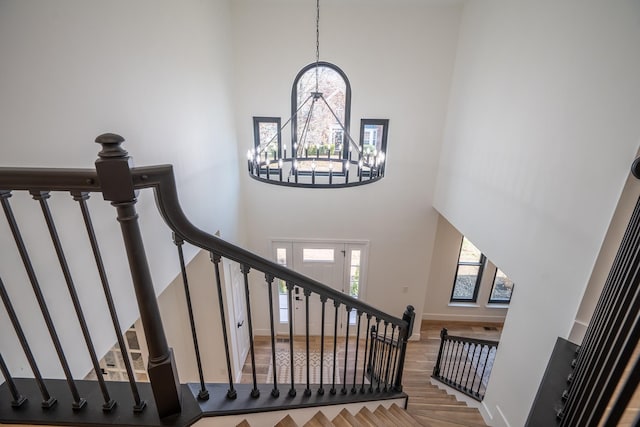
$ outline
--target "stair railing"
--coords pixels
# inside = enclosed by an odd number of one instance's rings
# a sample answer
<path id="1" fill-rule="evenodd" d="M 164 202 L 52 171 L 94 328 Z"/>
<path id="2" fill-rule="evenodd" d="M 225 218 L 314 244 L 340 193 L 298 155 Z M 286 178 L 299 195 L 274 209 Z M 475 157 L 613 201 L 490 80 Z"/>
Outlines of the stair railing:
<path id="1" fill-rule="evenodd" d="M 447 329 L 443 328 L 440 333 L 441 341 L 436 363 L 431 377 L 479 401 L 484 398 L 493 363 L 499 342 L 495 341 L 448 335 Z"/>
<path id="2" fill-rule="evenodd" d="M 97 403 L 86 398 L 97 394 L 88 388 L 94 381 L 80 381 L 74 378 L 50 314 L 46 299 L 9 201 L 13 192 L 28 191 L 41 207 L 97 378 L 97 384 L 103 398 L 102 413 L 116 413 L 123 424 L 138 423 L 145 416 L 145 425 L 157 425 L 165 423 L 156 420 L 172 418 L 174 425 L 190 425 L 202 416 L 261 410 L 261 405 L 285 407 L 292 404 L 298 407 L 335 403 L 340 399 L 352 401 L 386 398 L 402 391 L 402 378 L 407 342 L 412 332 L 414 317 L 413 307 L 409 306 L 401 318 L 395 317 L 336 290 L 198 229 L 188 221 L 180 206 L 171 165 L 132 167 L 128 153 L 122 148 L 123 138 L 114 134 L 103 134 L 95 139 L 103 146 L 94 169 L 0 168 L 0 202 L 66 379 L 67 391 L 55 380 L 43 378 L 20 320 L 24 314 L 17 313 L 0 277 L 0 296 L 33 374 L 34 380 L 14 378 L 0 352 L 0 370 L 6 381 L 0 390 L 6 387 L 14 410 L 7 412 L 0 404 L 0 421 L 74 424 L 74 414 L 82 416 L 82 423 L 100 423 L 104 421 L 93 409 Z M 69 192 L 80 208 L 113 325 L 126 367 L 128 382 L 133 409 L 128 415 L 113 396 L 122 402 L 123 384 L 106 381 L 102 373 L 60 239 L 47 202 L 50 192 Z M 140 231 L 136 209 L 138 191 L 153 188 L 159 212 L 173 233 L 173 242 L 177 248 L 199 378 L 197 388 L 180 384 L 172 351 L 167 341 Z M 138 384 L 132 369 L 87 203 L 90 193 L 99 193 L 116 208 L 149 354 L 148 372 L 150 384 Z M 214 385 L 205 383 L 202 358 L 196 328 L 197 315 L 193 309 L 183 251 L 185 242 L 209 252 L 214 269 L 213 283 L 217 292 L 229 384 L 223 397 Z M 294 339 L 292 309 L 289 310 L 289 350 L 291 373 L 286 397 L 280 397 L 276 361 L 273 294 L 277 279 L 285 282 L 291 309 L 293 288 L 303 289 L 306 311 L 305 338 L 306 378 L 299 384 L 294 377 Z M 220 267 L 223 258 L 239 263 L 243 275 L 249 339 L 252 385 L 248 388 L 238 386 L 233 379 Z M 269 296 L 269 303 L 273 380 L 268 396 L 260 398 L 263 387 L 258 385 L 255 360 L 249 276 L 253 271 L 262 272 Z M 309 369 L 310 359 L 309 305 L 311 297 L 319 299 L 322 309 L 321 360 L 331 352 L 331 387 L 326 396 L 321 371 L 319 384 L 311 384 Z M 341 311 L 349 318 L 355 317 L 357 325 L 351 326 L 347 320 L 344 336 L 338 335 L 337 320 Z M 325 319 L 333 317 L 332 348 L 325 351 Z M 69 400 L 74 412 L 50 416 L 47 410 Z M 369 364 L 379 369 L 375 389 L 365 382 L 365 373 Z M 142 397 L 151 390 L 156 416 L 144 410 L 148 403 Z M 38 394 L 43 410 L 23 403 Z M 382 323 L 385 330 L 369 337 L 368 331 L 373 324 L 378 332 Z M 339 345 L 344 345 L 344 355 L 336 353 Z M 376 363 L 366 359 L 375 353 Z M 293 401 L 302 386 L 304 393 Z M 342 376 L 337 376 L 339 368 L 344 370 Z M 246 392 L 241 400 L 236 397 Z M 247 397 L 255 401 L 247 403 Z"/>

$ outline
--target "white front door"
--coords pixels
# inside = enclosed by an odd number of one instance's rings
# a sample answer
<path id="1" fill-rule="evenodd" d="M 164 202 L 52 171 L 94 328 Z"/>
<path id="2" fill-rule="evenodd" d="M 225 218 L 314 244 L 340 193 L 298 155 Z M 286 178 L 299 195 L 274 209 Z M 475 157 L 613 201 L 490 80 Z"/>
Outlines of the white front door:
<path id="1" fill-rule="evenodd" d="M 363 293 L 366 267 L 367 243 L 354 243 L 314 241 L 297 241 L 293 242 L 273 241 L 275 261 L 338 291 L 357 298 L 363 298 Z M 292 293 L 293 328 L 295 335 L 305 335 L 307 326 L 306 298 L 303 289 L 295 286 Z M 289 334 L 289 309 L 288 294 L 285 282 L 276 280 L 277 284 L 276 288 L 278 307 L 276 318 L 278 333 Z M 322 304 L 318 294 L 311 294 L 309 298 L 309 334 L 317 336 L 322 333 Z M 325 305 L 324 335 L 333 335 L 335 323 L 335 308 L 332 300 L 328 300 Z M 345 306 L 341 305 L 338 309 L 338 332 L 342 331 L 347 320 Z M 353 311 L 349 323 L 354 324 L 356 317 Z"/>

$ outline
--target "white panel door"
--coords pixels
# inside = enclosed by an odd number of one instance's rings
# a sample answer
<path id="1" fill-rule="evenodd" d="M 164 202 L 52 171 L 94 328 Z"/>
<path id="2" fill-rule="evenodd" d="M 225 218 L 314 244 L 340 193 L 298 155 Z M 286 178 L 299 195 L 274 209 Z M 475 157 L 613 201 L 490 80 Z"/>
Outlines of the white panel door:
<path id="1" fill-rule="evenodd" d="M 293 242 L 293 267 L 295 271 L 311 278 L 340 292 L 344 290 L 345 268 L 345 245 L 341 243 L 309 242 Z M 306 304 L 304 290 L 295 286 L 294 291 L 294 334 L 303 336 L 306 332 Z M 321 335 L 322 306 L 321 301 L 317 294 L 312 294 L 309 298 L 309 335 Z M 335 309 L 332 301 L 328 299 L 325 309 L 325 335 L 333 335 L 335 322 Z M 343 322 L 345 315 L 345 307 L 341 305 L 338 309 L 338 329 Z"/>

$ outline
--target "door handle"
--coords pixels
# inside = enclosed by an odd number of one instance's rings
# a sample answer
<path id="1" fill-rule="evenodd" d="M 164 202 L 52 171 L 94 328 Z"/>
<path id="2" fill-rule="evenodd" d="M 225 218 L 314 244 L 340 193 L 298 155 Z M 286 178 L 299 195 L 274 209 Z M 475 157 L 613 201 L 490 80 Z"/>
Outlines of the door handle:
<path id="1" fill-rule="evenodd" d="M 239 322 L 237 322 L 237 328 L 239 328 L 243 326 L 244 322 L 244 320 L 243 320 Z"/>
<path id="2" fill-rule="evenodd" d="M 301 297 L 297 296 L 295 298 L 296 301 L 300 301 L 303 299 Z"/>

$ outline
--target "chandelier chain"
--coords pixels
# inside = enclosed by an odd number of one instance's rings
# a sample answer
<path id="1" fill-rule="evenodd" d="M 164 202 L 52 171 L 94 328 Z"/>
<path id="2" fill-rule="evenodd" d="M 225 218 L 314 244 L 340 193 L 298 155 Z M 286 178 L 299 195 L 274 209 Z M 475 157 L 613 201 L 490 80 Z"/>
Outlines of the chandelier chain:
<path id="1" fill-rule="evenodd" d="M 315 74 L 316 92 L 319 92 L 318 88 L 319 86 L 319 79 L 318 75 L 319 69 L 319 30 L 320 8 L 320 0 L 316 0 L 316 61 Z"/>

